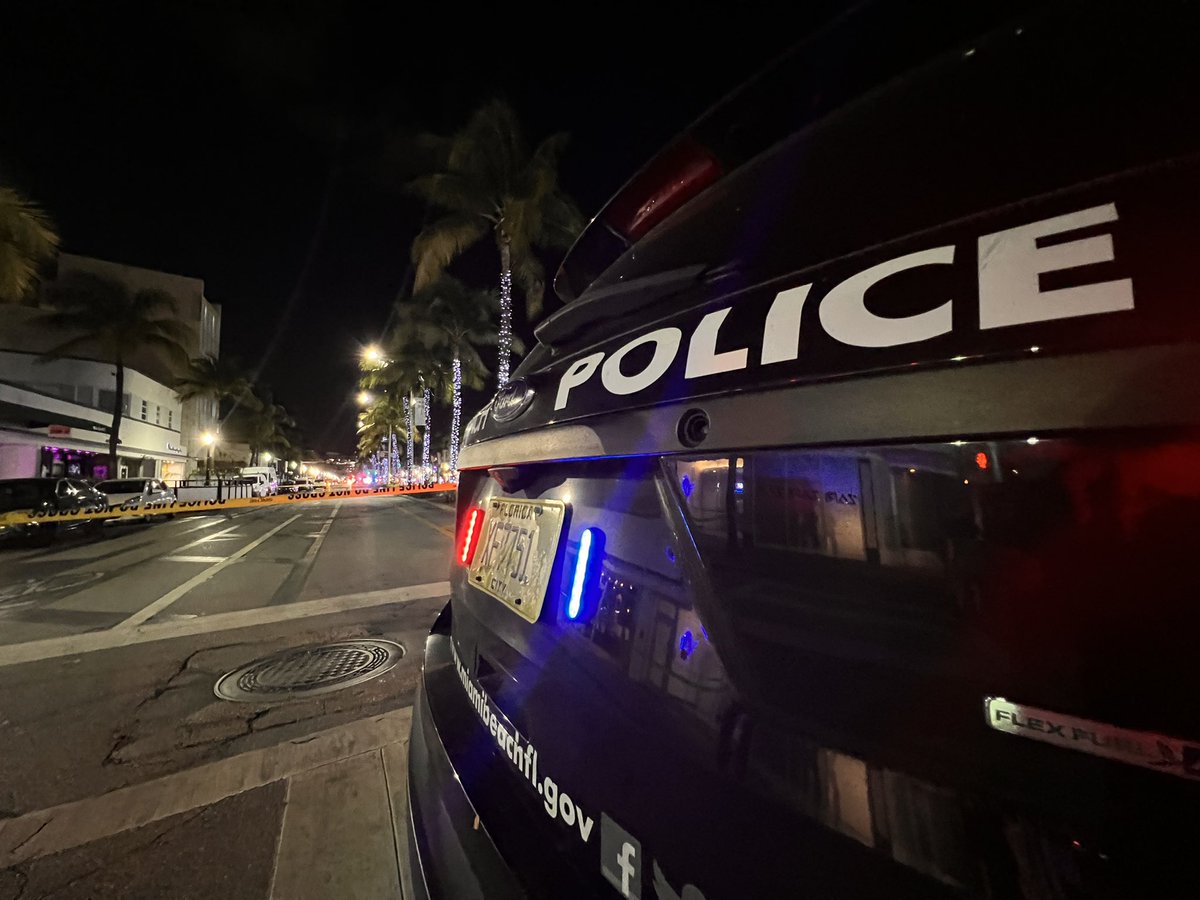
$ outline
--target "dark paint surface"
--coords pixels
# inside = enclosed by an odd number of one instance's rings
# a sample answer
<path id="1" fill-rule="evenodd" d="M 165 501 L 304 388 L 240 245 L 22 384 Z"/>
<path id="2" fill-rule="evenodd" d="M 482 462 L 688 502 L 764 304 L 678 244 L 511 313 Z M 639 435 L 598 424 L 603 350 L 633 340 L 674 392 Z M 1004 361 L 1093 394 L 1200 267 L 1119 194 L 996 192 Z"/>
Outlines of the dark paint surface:
<path id="1" fill-rule="evenodd" d="M 471 584 L 471 570 L 455 567 L 451 607 L 430 640 L 422 690 L 447 792 L 461 791 L 488 839 L 473 852 L 509 870 L 532 896 L 613 896 L 622 867 L 636 857 L 630 896 L 667 898 L 980 896 L 1046 898 L 1191 896 L 1200 891 L 1196 847 L 1200 732 L 1189 685 L 1198 585 L 1192 547 L 1200 514 L 1200 447 L 1195 426 L 1132 429 L 1141 407 L 1134 385 L 1113 384 L 1107 429 L 971 434 L 760 450 L 753 420 L 737 449 L 517 466 L 495 479 L 480 471 L 463 474 L 458 513 L 493 496 L 564 500 L 571 507 L 541 618 L 531 625 Z M 733 172 L 635 245 L 596 280 L 594 290 L 701 263 L 708 278 L 560 334 L 534 351 L 519 371 L 536 391 L 531 407 L 504 425 L 477 416 L 470 442 L 595 416 L 614 423 L 625 411 L 679 399 L 774 390 L 775 416 L 803 418 L 786 386 L 835 378 L 882 379 L 915 366 L 974 366 L 1034 353 L 1086 361 L 1113 347 L 1197 343 L 1192 247 L 1199 235 L 1196 120 L 1173 87 L 1197 82 L 1194 55 L 1183 52 L 1177 3 L 1138 13 L 1068 7 L 1000 28 L 868 92 Z M 992 329 L 979 327 L 980 236 L 1110 202 L 1114 261 L 1042 275 L 1039 291 L 1131 278 L 1133 310 Z M 952 332 L 925 342 L 875 349 L 848 347 L 822 330 L 819 299 L 844 278 L 888 258 L 953 245 L 955 260 L 933 275 L 905 273 L 865 302 L 878 317 L 909 317 L 954 299 Z M 1142 734 L 1161 757 L 1150 767 L 998 731 L 984 713 L 988 696 Z M 598 373 L 555 412 L 559 377 L 573 362 L 665 325 L 682 329 L 680 353 L 655 383 L 627 396 L 605 391 Z M 781 289 L 813 282 L 797 360 L 757 366 L 765 310 Z M 689 334 L 706 313 L 732 307 L 716 349 L 749 348 L 746 368 L 690 380 L 684 377 Z M 597 599 L 580 622 L 564 614 L 581 533 L 590 526 L 606 535 Z M 537 777 L 512 748 L 536 748 Z M 1064 406 L 1048 418 L 1078 423 L 1080 411 Z M 1000 395 L 978 397 L 979 405 L 1019 402 Z M 627 376 L 648 362 L 629 356 Z M 585 838 L 581 813 L 596 823 Z"/>

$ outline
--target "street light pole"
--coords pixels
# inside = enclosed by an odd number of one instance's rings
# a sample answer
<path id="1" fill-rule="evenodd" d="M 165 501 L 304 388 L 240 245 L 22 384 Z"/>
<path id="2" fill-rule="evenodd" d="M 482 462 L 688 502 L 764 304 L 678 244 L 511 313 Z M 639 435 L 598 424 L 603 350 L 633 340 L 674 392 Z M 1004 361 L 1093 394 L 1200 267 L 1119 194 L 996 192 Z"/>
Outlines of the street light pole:
<path id="1" fill-rule="evenodd" d="M 201 441 L 207 448 L 205 474 L 205 486 L 209 486 L 211 482 L 212 466 L 212 451 L 215 440 L 215 436 L 210 432 L 206 432 L 201 437 Z"/>

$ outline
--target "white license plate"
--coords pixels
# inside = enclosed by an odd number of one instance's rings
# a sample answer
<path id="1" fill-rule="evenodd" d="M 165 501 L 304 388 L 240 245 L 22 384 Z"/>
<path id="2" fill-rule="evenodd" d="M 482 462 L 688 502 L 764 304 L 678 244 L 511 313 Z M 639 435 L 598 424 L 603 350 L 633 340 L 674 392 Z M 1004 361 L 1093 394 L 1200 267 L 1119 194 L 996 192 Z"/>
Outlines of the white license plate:
<path id="1" fill-rule="evenodd" d="M 486 501 L 482 537 L 469 571 L 470 584 L 500 600 L 528 622 L 535 622 L 541 611 L 554 563 L 566 513 L 566 503 L 553 500 L 523 500 L 494 498 Z"/>

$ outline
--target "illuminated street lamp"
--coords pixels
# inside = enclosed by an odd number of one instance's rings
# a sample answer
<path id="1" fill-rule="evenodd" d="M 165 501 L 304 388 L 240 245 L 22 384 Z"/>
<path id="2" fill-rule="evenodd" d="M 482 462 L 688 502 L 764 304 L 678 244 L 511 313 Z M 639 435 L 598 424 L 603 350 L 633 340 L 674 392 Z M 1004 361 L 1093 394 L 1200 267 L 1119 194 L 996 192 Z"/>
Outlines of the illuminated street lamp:
<path id="1" fill-rule="evenodd" d="M 376 366 L 382 363 L 384 359 L 382 352 L 377 345 L 372 344 L 365 348 L 362 354 L 363 362 L 372 366 Z"/>
<path id="2" fill-rule="evenodd" d="M 360 406 L 368 406 L 372 401 L 372 395 L 366 391 L 361 391 L 357 396 L 357 401 Z"/>

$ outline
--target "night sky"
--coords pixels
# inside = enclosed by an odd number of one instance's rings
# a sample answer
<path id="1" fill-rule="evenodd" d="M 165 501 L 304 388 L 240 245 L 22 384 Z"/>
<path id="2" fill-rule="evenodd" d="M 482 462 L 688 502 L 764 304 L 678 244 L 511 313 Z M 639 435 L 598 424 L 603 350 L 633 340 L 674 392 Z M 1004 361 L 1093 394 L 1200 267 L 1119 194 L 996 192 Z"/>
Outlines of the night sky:
<path id="1" fill-rule="evenodd" d="M 409 138 L 420 131 L 451 132 L 480 103 L 498 95 L 514 104 L 532 142 L 560 129 L 572 135 L 561 178 L 588 218 L 643 162 L 704 109 L 796 40 L 795 13 L 767 12 L 747 4 L 683 5 L 647 18 L 644 5 L 562 5 L 563 16 L 529 16 L 520 3 L 477 8 L 431 4 L 440 15 L 428 17 L 414 4 L 392 4 L 387 10 L 334 2 L 190 4 L 72 3 L 45 1 L 5 11 L 4 91 L 0 93 L 0 177 L 26 191 L 56 218 L 67 251 L 205 279 L 207 297 L 223 306 L 222 352 L 257 370 L 303 428 L 306 446 L 327 450 L 353 448 L 353 387 L 358 349 L 381 335 L 391 305 L 407 276 L 409 247 L 424 211 L 398 189 L 414 170 Z M 465 265 L 486 272 L 494 265 L 486 255 Z"/>

